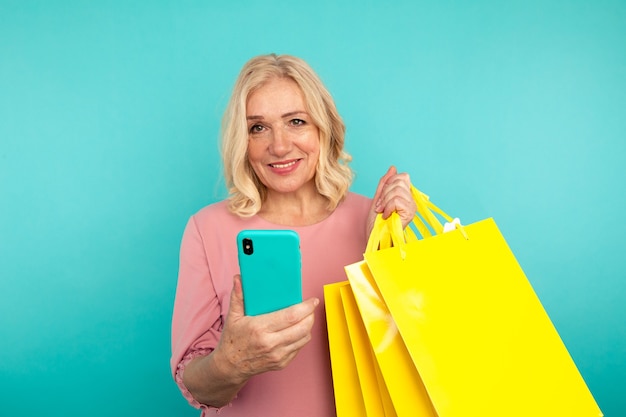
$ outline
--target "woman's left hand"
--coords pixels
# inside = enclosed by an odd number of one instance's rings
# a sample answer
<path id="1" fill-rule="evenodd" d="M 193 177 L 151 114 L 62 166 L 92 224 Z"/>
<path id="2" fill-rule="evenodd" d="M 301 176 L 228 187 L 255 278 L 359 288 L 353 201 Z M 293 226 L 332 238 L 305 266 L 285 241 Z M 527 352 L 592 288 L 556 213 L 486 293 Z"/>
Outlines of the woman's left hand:
<path id="1" fill-rule="evenodd" d="M 368 235 L 371 231 L 377 214 L 381 213 L 384 219 L 388 218 L 394 211 L 398 213 L 402 221 L 403 228 L 407 226 L 413 219 L 417 208 L 411 194 L 411 184 L 409 175 L 406 173 L 398 173 L 395 167 L 391 166 L 385 175 L 380 180 L 373 200 L 372 209 L 368 221 Z"/>

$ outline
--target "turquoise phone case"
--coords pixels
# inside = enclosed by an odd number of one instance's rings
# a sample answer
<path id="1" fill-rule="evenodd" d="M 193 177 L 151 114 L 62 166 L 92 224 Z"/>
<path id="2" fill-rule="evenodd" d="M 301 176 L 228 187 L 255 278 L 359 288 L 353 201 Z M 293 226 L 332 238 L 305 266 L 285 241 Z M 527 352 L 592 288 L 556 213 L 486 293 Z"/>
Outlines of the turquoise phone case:
<path id="1" fill-rule="evenodd" d="M 238 256 L 244 299 L 245 314 L 252 316 L 271 312 L 302 302 L 301 262 L 300 243 L 298 234 L 291 230 L 243 230 L 237 236 Z"/>

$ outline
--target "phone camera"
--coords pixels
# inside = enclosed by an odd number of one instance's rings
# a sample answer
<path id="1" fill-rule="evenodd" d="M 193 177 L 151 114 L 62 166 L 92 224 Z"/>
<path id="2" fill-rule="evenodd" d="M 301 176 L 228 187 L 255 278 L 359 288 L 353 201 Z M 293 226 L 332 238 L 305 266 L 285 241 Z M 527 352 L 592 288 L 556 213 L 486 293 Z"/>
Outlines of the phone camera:
<path id="1" fill-rule="evenodd" d="M 246 238 L 245 237 L 242 241 L 243 249 L 244 254 L 249 255 L 251 255 L 252 254 L 254 250 L 253 247 L 252 239 Z"/>

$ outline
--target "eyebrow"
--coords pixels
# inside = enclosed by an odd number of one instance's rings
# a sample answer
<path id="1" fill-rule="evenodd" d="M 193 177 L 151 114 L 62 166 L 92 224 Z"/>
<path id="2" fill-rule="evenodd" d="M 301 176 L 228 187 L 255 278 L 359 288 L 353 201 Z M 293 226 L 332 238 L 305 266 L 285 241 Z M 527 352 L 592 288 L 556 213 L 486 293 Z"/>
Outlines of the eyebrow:
<path id="1" fill-rule="evenodd" d="M 308 115 L 308 113 L 307 112 L 298 110 L 299 111 L 294 111 L 285 113 L 281 115 L 281 119 L 282 118 L 288 117 L 300 114 Z M 260 120 L 264 119 L 264 117 L 259 115 L 251 115 L 246 117 L 247 120 Z"/>

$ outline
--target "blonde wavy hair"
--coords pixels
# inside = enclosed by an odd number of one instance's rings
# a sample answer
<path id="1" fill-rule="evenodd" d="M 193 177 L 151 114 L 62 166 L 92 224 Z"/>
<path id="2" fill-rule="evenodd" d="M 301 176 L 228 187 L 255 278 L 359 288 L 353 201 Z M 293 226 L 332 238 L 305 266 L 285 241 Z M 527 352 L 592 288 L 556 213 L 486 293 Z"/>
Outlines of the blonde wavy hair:
<path id="1" fill-rule="evenodd" d="M 294 56 L 270 54 L 254 57 L 245 64 L 238 77 L 222 120 L 221 149 L 226 185 L 229 192 L 228 207 L 231 212 L 243 217 L 253 216 L 259 211 L 267 193 L 266 187 L 262 184 L 249 163 L 247 154 L 248 142 L 248 132 L 246 116 L 246 104 L 249 96 L 271 79 L 280 78 L 289 78 L 297 84 L 303 93 L 306 109 L 319 131 L 320 143 L 320 154 L 316 169 L 315 182 L 318 192 L 328 200 L 328 210 L 334 210 L 345 197 L 352 182 L 353 173 L 348 164 L 352 157 L 344 151 L 345 126 L 337 110 L 333 98 L 317 75 L 305 61 Z"/>

